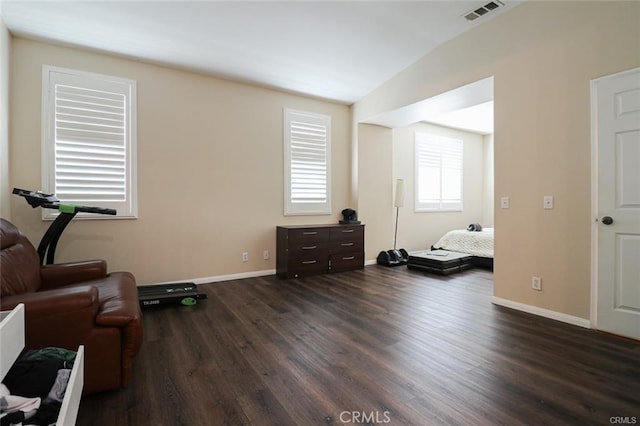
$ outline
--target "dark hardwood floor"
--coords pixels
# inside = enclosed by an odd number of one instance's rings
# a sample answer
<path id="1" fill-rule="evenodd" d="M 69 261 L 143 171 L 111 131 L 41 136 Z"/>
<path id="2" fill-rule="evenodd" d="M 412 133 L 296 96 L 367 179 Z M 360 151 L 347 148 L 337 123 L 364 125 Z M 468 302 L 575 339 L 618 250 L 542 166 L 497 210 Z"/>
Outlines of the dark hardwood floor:
<path id="1" fill-rule="evenodd" d="M 609 425 L 615 420 L 640 423 L 640 343 L 491 305 L 492 273 L 478 269 L 443 278 L 399 268 L 375 266 L 356 271 L 286 281 L 272 276 L 198 286 L 209 298 L 192 307 L 167 307 L 144 312 L 144 345 L 135 361 L 133 381 L 127 389 L 83 397 L 77 425 L 307 425 L 342 424 L 441 425 L 560 425 Z"/>

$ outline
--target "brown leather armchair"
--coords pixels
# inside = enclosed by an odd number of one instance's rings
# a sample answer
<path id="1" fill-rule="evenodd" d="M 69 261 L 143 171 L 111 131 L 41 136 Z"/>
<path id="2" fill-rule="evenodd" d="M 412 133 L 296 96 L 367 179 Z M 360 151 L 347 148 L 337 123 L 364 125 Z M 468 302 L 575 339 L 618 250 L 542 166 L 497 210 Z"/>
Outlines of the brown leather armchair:
<path id="1" fill-rule="evenodd" d="M 140 349 L 143 329 L 136 285 L 134 276 L 126 271 L 107 274 L 106 262 L 101 260 L 41 266 L 36 250 L 26 237 L 12 223 L 0 218 L 0 279 L 0 307 L 3 311 L 11 309 L 21 302 L 25 304 L 25 345 L 28 350 L 52 346 L 76 350 L 80 344 L 85 345 L 85 376 L 84 393 L 92 393 L 127 386 L 131 377 L 133 359 Z"/>

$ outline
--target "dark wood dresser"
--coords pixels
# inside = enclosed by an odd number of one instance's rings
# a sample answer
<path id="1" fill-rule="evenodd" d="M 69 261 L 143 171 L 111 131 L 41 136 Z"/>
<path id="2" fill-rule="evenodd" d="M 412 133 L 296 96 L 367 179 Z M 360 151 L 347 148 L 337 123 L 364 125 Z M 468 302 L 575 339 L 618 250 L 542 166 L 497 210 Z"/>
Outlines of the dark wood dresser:
<path id="1" fill-rule="evenodd" d="M 348 225 L 334 224 L 330 225 L 277 226 L 277 248 L 276 271 L 277 275 L 288 278 L 292 278 L 334 272 L 340 272 L 364 267 L 364 224 Z"/>

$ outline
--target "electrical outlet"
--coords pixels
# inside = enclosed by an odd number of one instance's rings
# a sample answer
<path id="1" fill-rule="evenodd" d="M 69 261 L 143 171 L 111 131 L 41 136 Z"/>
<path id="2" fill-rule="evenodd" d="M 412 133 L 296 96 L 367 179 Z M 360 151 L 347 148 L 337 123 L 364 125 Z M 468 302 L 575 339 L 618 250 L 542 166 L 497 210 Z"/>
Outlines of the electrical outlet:
<path id="1" fill-rule="evenodd" d="M 536 276 L 533 276 L 532 279 L 532 289 L 537 291 L 541 291 L 541 278 Z"/>
<path id="2" fill-rule="evenodd" d="M 269 260 L 270 256 L 269 250 L 264 250 L 263 253 L 263 259 L 265 260 Z"/>
<path id="3" fill-rule="evenodd" d="M 242 255 L 242 260 L 243 262 L 247 262 L 249 261 L 249 257 L 248 252 L 243 252 Z"/>

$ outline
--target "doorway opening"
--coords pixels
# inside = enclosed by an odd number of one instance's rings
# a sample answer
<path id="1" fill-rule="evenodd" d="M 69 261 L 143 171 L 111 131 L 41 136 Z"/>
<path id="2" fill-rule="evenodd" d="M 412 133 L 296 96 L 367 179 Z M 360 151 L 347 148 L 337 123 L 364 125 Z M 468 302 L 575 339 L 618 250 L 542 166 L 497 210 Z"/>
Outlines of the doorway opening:
<path id="1" fill-rule="evenodd" d="M 410 251 L 427 250 L 449 231 L 466 228 L 473 223 L 480 223 L 484 229 L 492 230 L 494 222 L 494 143 L 493 114 L 494 108 L 493 87 L 494 77 L 489 77 L 403 107 L 374 116 L 362 122 L 392 129 L 392 169 L 390 187 L 398 179 L 404 180 L 405 208 L 399 210 L 401 228 L 398 232 L 398 245 Z M 419 202 L 418 180 L 414 171 L 418 169 L 415 145 L 418 135 L 430 134 L 437 138 L 455 138 L 463 141 L 462 171 L 462 207 L 454 211 L 426 211 Z M 491 238 L 491 253 L 493 253 L 493 238 Z"/>

